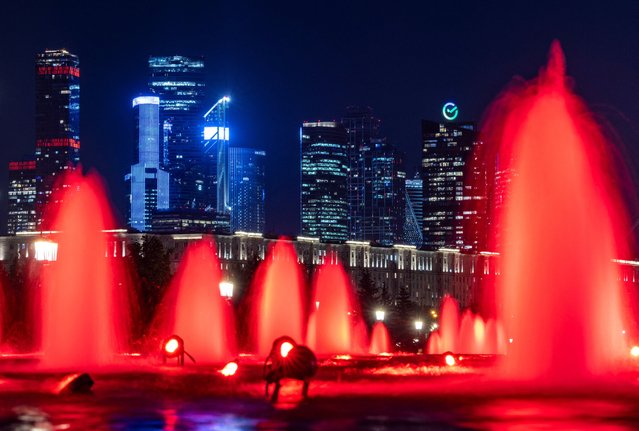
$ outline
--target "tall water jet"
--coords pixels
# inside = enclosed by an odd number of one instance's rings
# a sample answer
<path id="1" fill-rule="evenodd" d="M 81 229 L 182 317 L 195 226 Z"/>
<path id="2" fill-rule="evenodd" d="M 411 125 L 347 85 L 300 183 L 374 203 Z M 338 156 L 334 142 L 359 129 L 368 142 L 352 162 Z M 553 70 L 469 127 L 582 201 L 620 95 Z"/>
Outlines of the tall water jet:
<path id="1" fill-rule="evenodd" d="M 313 310 L 309 322 L 308 344 L 319 354 L 350 353 L 356 351 L 354 329 L 362 319 L 359 304 L 355 295 L 351 281 L 340 263 L 327 263 L 318 268 L 314 274 L 313 285 L 313 294 L 311 304 Z"/>
<path id="2" fill-rule="evenodd" d="M 503 367 L 504 374 L 509 378 L 556 384 L 578 384 L 584 379 L 610 371 L 623 353 L 621 291 L 611 259 L 621 256 L 619 239 L 624 231 L 623 214 L 603 156 L 608 150 L 604 137 L 584 104 L 567 87 L 563 54 L 557 42 L 551 48 L 549 63 L 536 80 L 506 92 L 497 102 L 490 113 L 484 139 L 498 143 L 500 170 L 512 172 L 504 206 L 499 216 L 502 268 L 497 290 L 497 302 L 507 335 L 513 340 Z"/>
<path id="3" fill-rule="evenodd" d="M 51 201 L 59 204 L 49 210 L 51 223 L 47 228 L 59 232 L 52 237 L 58 245 L 57 260 L 42 269 L 42 316 L 41 321 L 42 365 L 51 368 L 87 368 L 113 363 L 117 352 L 129 341 L 127 319 L 129 312 L 126 300 L 126 286 L 120 286 L 118 281 L 122 270 L 104 231 L 114 227 L 109 205 L 105 198 L 101 182 L 96 174 L 84 176 L 78 171 L 68 174 L 65 183 L 72 185 L 53 195 Z"/>
<path id="4" fill-rule="evenodd" d="M 369 353 L 373 354 L 390 353 L 392 352 L 392 349 L 389 332 L 386 326 L 383 322 L 379 321 L 374 324 L 372 329 L 370 346 L 369 349 Z"/>
<path id="5" fill-rule="evenodd" d="M 231 303 L 221 296 L 219 285 L 223 278 L 213 241 L 204 239 L 190 245 L 187 249 L 162 303 L 156 321 L 160 337 L 167 337 L 174 333 L 184 340 L 185 350 L 199 363 L 210 363 L 227 361 L 235 353 L 235 331 L 233 311 Z"/>
<path id="6" fill-rule="evenodd" d="M 458 352 L 459 324 L 459 308 L 456 300 L 447 295 L 443 299 L 440 313 L 439 334 L 439 345 L 443 352 L 449 351 L 454 352 Z"/>
<path id="7" fill-rule="evenodd" d="M 303 343 L 306 328 L 304 324 L 306 313 L 305 309 L 304 278 L 295 250 L 291 242 L 282 239 L 270 245 L 265 259 L 259 266 L 251 287 L 250 303 L 252 323 L 250 333 L 255 334 L 254 347 L 258 354 L 266 356 L 271 349 L 273 340 L 283 335 L 289 335 L 299 343 Z"/>

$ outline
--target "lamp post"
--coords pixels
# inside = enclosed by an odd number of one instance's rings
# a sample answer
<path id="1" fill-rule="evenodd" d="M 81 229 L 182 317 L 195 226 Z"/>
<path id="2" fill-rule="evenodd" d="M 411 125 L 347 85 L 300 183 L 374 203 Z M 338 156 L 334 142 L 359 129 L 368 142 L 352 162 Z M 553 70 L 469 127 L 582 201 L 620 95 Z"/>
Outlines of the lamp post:
<path id="1" fill-rule="evenodd" d="M 219 283 L 219 285 L 220 295 L 224 298 L 230 302 L 233 296 L 234 284 L 231 282 L 227 281 L 223 281 Z"/>
<path id="2" fill-rule="evenodd" d="M 375 313 L 376 321 L 381 322 L 383 322 L 385 318 L 385 311 L 381 310 L 376 310 Z"/>

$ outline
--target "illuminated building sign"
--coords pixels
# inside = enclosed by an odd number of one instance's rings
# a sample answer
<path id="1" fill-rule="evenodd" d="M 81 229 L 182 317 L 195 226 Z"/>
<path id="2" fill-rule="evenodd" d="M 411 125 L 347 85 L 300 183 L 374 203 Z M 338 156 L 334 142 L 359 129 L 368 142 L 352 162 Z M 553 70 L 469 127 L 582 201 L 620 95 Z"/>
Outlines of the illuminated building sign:
<path id="1" fill-rule="evenodd" d="M 217 127 L 204 127 L 204 139 L 207 140 L 214 139 L 228 141 L 229 139 L 229 128 Z"/>
<path id="2" fill-rule="evenodd" d="M 36 162 L 34 161 L 15 161 L 9 163 L 9 170 L 11 171 L 28 170 L 32 170 L 36 169 Z"/>
<path id="3" fill-rule="evenodd" d="M 455 120 L 458 116 L 459 112 L 459 110 L 455 103 L 451 102 L 449 102 L 444 105 L 442 109 L 442 113 L 445 119 L 451 121 Z"/>
<path id="4" fill-rule="evenodd" d="M 55 138 L 53 139 L 39 139 L 35 142 L 37 147 L 70 147 L 80 149 L 80 141 L 75 139 L 69 138 Z"/>
<path id="5" fill-rule="evenodd" d="M 76 77 L 80 77 L 80 69 L 75 67 L 69 66 L 39 66 L 37 72 L 38 70 L 38 75 L 71 75 Z"/>

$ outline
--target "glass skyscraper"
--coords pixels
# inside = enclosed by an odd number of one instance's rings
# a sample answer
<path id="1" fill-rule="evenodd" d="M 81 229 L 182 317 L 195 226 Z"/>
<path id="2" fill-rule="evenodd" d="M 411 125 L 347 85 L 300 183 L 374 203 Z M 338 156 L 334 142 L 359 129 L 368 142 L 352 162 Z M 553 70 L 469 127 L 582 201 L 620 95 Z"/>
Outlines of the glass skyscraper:
<path id="1" fill-rule="evenodd" d="M 209 188 L 206 183 L 206 159 L 202 146 L 202 122 L 204 94 L 204 61 L 202 57 L 168 56 L 152 56 L 149 60 L 149 88 L 152 93 L 160 98 L 159 116 L 162 132 L 160 166 L 170 174 L 170 209 L 196 209 L 203 210 L 212 205 L 212 199 L 208 195 Z"/>
<path id="2" fill-rule="evenodd" d="M 35 70 L 36 94 L 36 103 L 35 107 L 36 117 L 35 131 L 36 139 L 36 164 L 37 176 L 36 223 L 39 227 L 43 222 L 44 207 L 49 201 L 56 188 L 63 188 L 69 186 L 59 181 L 67 169 L 74 169 L 80 160 L 80 73 L 78 57 L 65 50 L 50 50 L 37 54 Z"/>
<path id="3" fill-rule="evenodd" d="M 347 131 L 348 137 L 347 153 L 348 157 L 348 194 L 349 216 L 348 220 L 349 230 L 349 239 L 356 240 L 365 240 L 363 223 L 366 213 L 366 195 L 367 189 L 365 175 L 367 168 L 365 164 L 367 160 L 361 157 L 365 148 L 370 148 L 371 139 L 378 138 L 381 121 L 373 115 L 372 107 L 348 106 L 341 121 Z M 367 169 L 370 171 L 370 164 Z"/>
<path id="4" fill-rule="evenodd" d="M 364 178 L 365 190 L 363 226 L 363 239 L 385 245 L 390 245 L 403 242 L 404 232 L 403 233 L 405 214 L 405 173 L 403 169 L 403 154 L 383 138 L 372 138 L 370 144 L 363 147 L 360 155 L 361 163 L 364 168 Z"/>
<path id="5" fill-rule="evenodd" d="M 8 209 L 8 215 L 7 228 L 8 234 L 14 234 L 18 232 L 35 231 L 37 226 L 36 212 L 37 182 L 36 164 L 35 160 L 11 161 L 9 165 Z"/>
<path id="6" fill-rule="evenodd" d="M 300 130 L 301 160 L 301 234 L 305 236 L 316 237 L 323 241 L 335 241 L 339 242 L 348 240 L 348 194 L 347 190 L 348 160 L 347 152 L 348 138 L 346 130 L 342 124 L 335 122 L 305 122 Z"/>
<path id="7" fill-rule="evenodd" d="M 485 169 L 475 163 L 476 147 L 481 143 L 477 140 L 475 123 L 449 122 L 443 123 L 423 120 L 422 125 L 422 135 L 423 139 L 421 176 L 423 181 L 424 204 L 423 209 L 423 237 L 425 247 L 432 249 L 444 247 L 453 247 L 462 250 L 479 250 L 485 245 L 485 225 L 487 214 L 485 178 Z"/>
<path id="8" fill-rule="evenodd" d="M 265 224 L 265 151 L 248 148 L 229 147 L 229 180 L 231 211 L 231 231 L 257 232 L 263 233 Z"/>
<path id="9" fill-rule="evenodd" d="M 423 181 L 417 173 L 414 179 L 406 179 L 405 183 L 406 191 L 406 211 L 404 231 L 404 243 L 414 245 L 421 247 L 423 240 L 422 232 L 423 230 L 423 203 L 424 199 L 423 192 Z"/>
<path id="10" fill-rule="evenodd" d="M 124 178 L 130 184 L 129 207 L 129 219 L 128 223 L 130 227 L 140 231 L 150 230 L 154 213 L 158 210 L 164 210 L 169 208 L 169 174 L 160 167 L 160 134 L 159 111 L 160 99 L 155 96 L 143 96 L 133 99 L 132 105 L 135 112 L 135 148 L 134 163 L 131 167 L 131 172 Z"/>

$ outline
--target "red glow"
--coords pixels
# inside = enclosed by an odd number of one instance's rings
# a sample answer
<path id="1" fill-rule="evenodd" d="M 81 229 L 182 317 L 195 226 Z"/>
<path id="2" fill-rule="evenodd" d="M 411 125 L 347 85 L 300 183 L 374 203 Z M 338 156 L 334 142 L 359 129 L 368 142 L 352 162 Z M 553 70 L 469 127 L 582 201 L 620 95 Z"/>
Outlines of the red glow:
<path id="1" fill-rule="evenodd" d="M 76 77 L 80 77 L 80 69 L 70 66 L 39 66 L 37 69 L 38 75 L 71 75 Z"/>
<path id="2" fill-rule="evenodd" d="M 304 280 L 295 250 L 290 242 L 282 239 L 269 246 L 269 250 L 264 261 L 260 265 L 251 286 L 251 294 L 249 300 L 249 304 L 251 308 L 250 314 L 253 319 L 251 333 L 256 335 L 256 350 L 261 356 L 266 356 L 271 349 L 273 340 L 285 334 L 296 340 L 304 340 L 305 333 L 303 304 L 305 303 L 304 286 Z"/>
<path id="3" fill-rule="evenodd" d="M 388 353 L 392 352 L 390 337 L 387 329 L 384 323 L 379 321 L 374 324 L 372 332 L 369 353 L 374 354 Z"/>
<path id="4" fill-rule="evenodd" d="M 192 355 L 198 363 L 224 362 L 234 357 L 235 352 L 234 319 L 232 305 L 220 296 L 219 285 L 222 275 L 212 239 L 207 239 L 190 244 L 187 249 L 158 311 L 154 324 L 160 333 L 177 334 L 183 339 L 188 353 Z"/>
<path id="5" fill-rule="evenodd" d="M 48 207 L 44 219 L 51 222 L 42 228 L 59 232 L 53 239 L 58 243 L 57 260 L 42 269 L 41 305 L 42 309 L 41 331 L 43 355 L 41 363 L 47 367 L 64 368 L 83 368 L 113 363 L 118 351 L 128 350 L 130 309 L 127 295 L 132 289 L 127 285 L 122 261 L 105 255 L 105 250 L 113 250 L 113 241 L 102 231 L 115 228 L 100 179 L 94 174 L 83 177 L 80 168 L 65 175 L 60 181 L 71 186 L 57 189 L 51 201 L 57 203 Z"/>
<path id="6" fill-rule="evenodd" d="M 504 373 L 511 378 L 530 380 L 547 379 L 555 383 L 577 383 L 590 376 L 613 370 L 617 359 L 627 355 L 621 334 L 624 326 L 620 284 L 611 259 L 625 254 L 619 246 L 625 242 L 628 230 L 624 220 L 625 209 L 616 195 L 616 187 L 611 179 L 617 168 L 608 167 L 604 156 L 611 151 L 596 123 L 581 100 L 574 95 L 566 84 L 564 57 L 558 43 L 553 43 L 548 64 L 537 79 L 504 93 L 491 109 L 484 140 L 499 143 L 500 169 L 511 173 L 503 208 L 498 215 L 498 231 L 492 236 L 501 238 L 501 275 L 498 279 L 497 302 L 508 336 L 514 339 L 504 363 Z"/>
<path id="7" fill-rule="evenodd" d="M 38 139 L 36 142 L 36 147 L 70 147 L 78 149 L 80 148 L 80 141 L 75 139 L 69 138 L 56 138 L 52 139 Z"/>
<path id="8" fill-rule="evenodd" d="M 9 171 L 28 170 L 35 170 L 36 168 L 36 162 L 34 161 L 14 161 L 9 163 Z"/>
<path id="9" fill-rule="evenodd" d="M 367 341 L 361 342 L 357 329 L 365 326 L 359 310 L 359 305 L 351 281 L 340 263 L 333 264 L 324 264 L 316 270 L 313 282 L 313 293 L 312 304 L 321 304 L 312 313 L 309 319 L 307 341 L 308 345 L 316 352 L 322 354 L 333 354 L 358 352 L 366 350 Z"/>
<path id="10" fill-rule="evenodd" d="M 286 358 L 291 350 L 295 347 L 294 346 L 292 343 L 288 342 L 285 342 L 281 344 L 280 349 L 280 353 L 281 357 Z"/>

